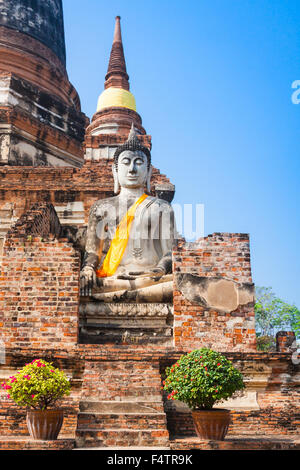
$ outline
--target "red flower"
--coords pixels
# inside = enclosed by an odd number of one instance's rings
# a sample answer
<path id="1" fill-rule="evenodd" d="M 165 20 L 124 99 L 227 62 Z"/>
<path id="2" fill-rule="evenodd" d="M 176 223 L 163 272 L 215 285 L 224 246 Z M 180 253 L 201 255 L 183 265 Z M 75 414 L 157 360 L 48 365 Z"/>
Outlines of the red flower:
<path id="1" fill-rule="evenodd" d="M 220 366 L 222 364 L 218 363 L 217 366 Z"/>

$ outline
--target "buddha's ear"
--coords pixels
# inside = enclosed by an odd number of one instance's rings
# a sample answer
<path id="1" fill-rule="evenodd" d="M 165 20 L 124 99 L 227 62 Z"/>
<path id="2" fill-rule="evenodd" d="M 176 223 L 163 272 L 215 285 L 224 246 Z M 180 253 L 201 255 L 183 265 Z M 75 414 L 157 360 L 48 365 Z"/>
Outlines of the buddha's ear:
<path id="1" fill-rule="evenodd" d="M 117 169 L 114 163 L 112 166 L 113 177 L 114 179 L 114 192 L 116 195 L 119 191 L 119 182 L 118 178 Z"/>
<path id="2" fill-rule="evenodd" d="M 150 167 L 148 171 L 146 183 L 146 188 L 148 193 L 151 193 L 151 183 L 152 169 L 152 165 L 150 165 Z"/>

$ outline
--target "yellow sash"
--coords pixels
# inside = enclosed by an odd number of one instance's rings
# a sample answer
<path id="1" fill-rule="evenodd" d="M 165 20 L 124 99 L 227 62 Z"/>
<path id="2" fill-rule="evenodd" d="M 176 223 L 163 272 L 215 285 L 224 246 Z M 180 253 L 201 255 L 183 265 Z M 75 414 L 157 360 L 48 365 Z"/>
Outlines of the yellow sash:
<path id="1" fill-rule="evenodd" d="M 134 219 L 135 213 L 137 208 L 148 196 L 147 194 L 143 194 L 130 208 L 125 215 L 119 224 L 114 235 L 114 238 L 112 239 L 110 247 L 104 260 L 101 268 L 96 271 L 97 277 L 108 277 L 113 275 L 116 271 L 121 261 L 125 251 L 129 238 L 130 231 L 132 223 Z"/>

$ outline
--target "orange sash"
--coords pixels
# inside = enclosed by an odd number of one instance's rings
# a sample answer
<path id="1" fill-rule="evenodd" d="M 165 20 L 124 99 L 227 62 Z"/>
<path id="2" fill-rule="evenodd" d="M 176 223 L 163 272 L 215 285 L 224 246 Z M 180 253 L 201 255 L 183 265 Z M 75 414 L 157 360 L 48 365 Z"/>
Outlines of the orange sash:
<path id="1" fill-rule="evenodd" d="M 101 267 L 96 272 L 97 277 L 108 277 L 113 275 L 116 271 L 121 261 L 128 243 L 131 226 L 134 219 L 135 213 L 137 208 L 148 196 L 147 194 L 143 194 L 130 208 L 125 215 L 117 227 L 109 249 Z"/>

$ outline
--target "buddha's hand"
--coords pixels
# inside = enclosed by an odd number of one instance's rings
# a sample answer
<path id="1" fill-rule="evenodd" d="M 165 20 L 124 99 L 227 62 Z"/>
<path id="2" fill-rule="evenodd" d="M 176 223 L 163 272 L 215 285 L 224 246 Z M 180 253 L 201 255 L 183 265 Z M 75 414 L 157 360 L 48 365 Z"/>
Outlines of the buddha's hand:
<path id="1" fill-rule="evenodd" d="M 86 266 L 81 270 L 80 275 L 80 292 L 81 296 L 90 296 L 92 292 L 92 288 L 95 286 L 97 281 L 96 276 L 95 270 L 90 266 Z"/>
<path id="2" fill-rule="evenodd" d="M 150 277 L 155 279 L 156 280 L 160 279 L 162 276 L 166 275 L 166 272 L 164 268 L 160 267 L 157 267 L 146 271 L 130 272 L 129 273 L 130 276 L 134 276 L 135 278 L 142 277 Z"/>

